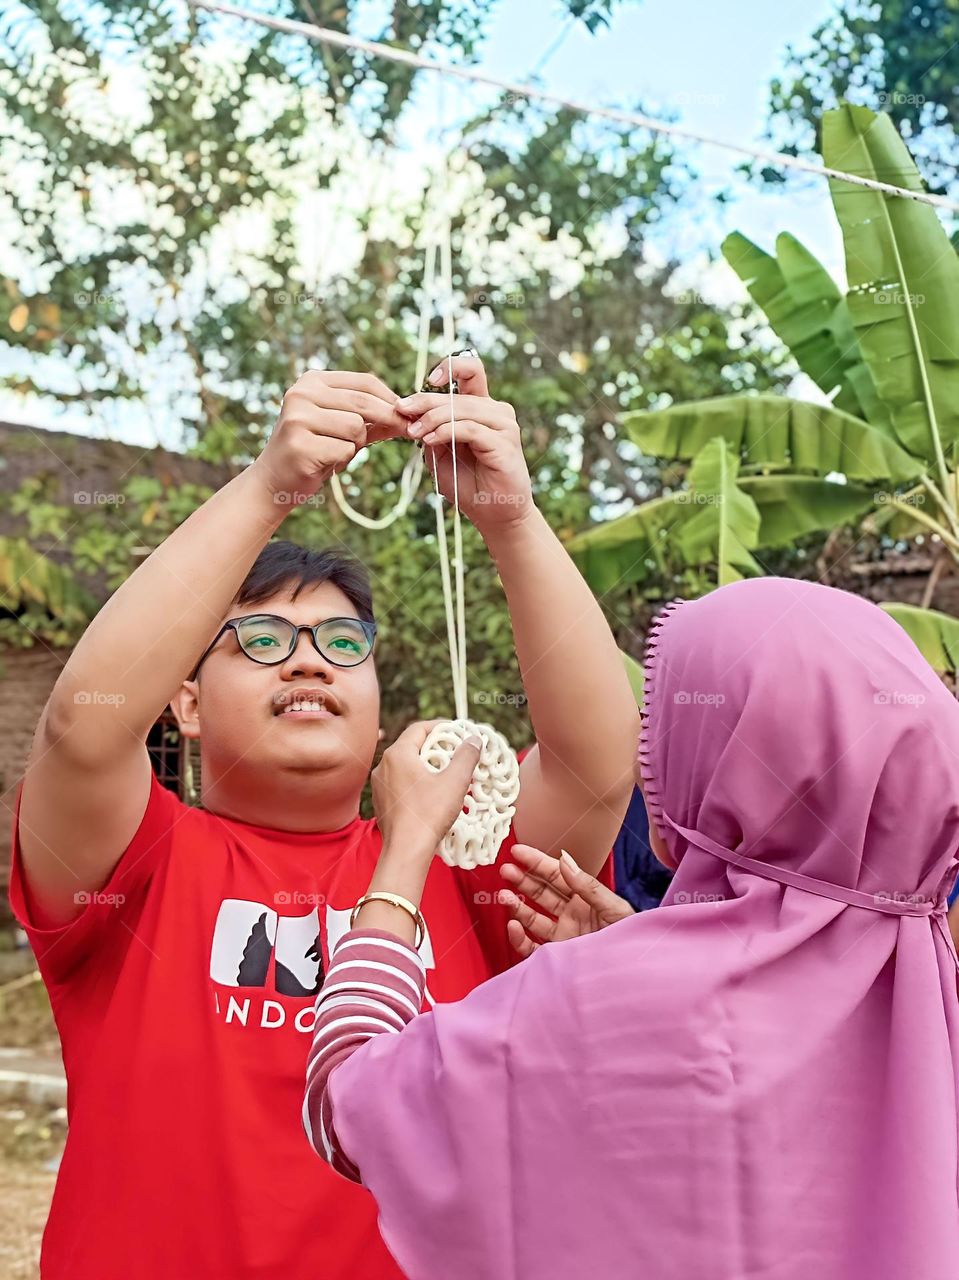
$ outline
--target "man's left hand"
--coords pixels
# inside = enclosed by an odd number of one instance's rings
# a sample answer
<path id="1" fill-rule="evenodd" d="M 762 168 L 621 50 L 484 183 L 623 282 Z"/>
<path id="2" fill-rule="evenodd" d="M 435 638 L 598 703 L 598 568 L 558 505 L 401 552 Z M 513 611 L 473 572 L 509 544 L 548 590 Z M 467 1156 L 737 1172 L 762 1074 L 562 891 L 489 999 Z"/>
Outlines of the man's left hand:
<path id="1" fill-rule="evenodd" d="M 429 379 L 439 385 L 448 382 L 451 372 L 460 389 L 453 395 L 446 393 L 418 393 L 398 401 L 395 408 L 410 419 L 409 437 L 424 444 L 427 462 L 445 499 L 453 502 L 453 461 L 452 444 L 455 428 L 457 489 L 460 509 L 481 532 L 524 519 L 534 508 L 530 478 L 522 448 L 519 426 L 513 406 L 490 398 L 484 366 L 477 357 L 457 356 L 441 361 Z"/>

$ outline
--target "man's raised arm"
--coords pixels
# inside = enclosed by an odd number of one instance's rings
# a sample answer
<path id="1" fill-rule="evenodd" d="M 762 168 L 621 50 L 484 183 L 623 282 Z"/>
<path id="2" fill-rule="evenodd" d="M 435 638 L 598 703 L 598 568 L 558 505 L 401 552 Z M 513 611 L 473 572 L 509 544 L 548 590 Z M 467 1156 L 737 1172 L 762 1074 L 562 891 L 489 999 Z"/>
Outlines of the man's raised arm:
<path id="1" fill-rule="evenodd" d="M 183 522 L 121 586 L 88 626 L 60 675 L 41 716 L 27 764 L 20 805 L 19 834 L 24 869 L 31 894 L 47 924 L 61 924 L 78 914 L 77 895 L 101 889 L 136 831 L 148 802 L 152 770 L 145 744 L 149 730 L 200 657 L 258 555 L 292 508 L 317 492 L 333 471 L 342 469 L 363 445 L 404 433 L 406 424 L 392 407 L 397 397 L 370 374 L 309 372 L 286 395 L 281 414 L 262 455 Z"/>
<path id="2" fill-rule="evenodd" d="M 514 411 L 510 405 L 490 399 L 481 361 L 460 355 L 450 362 L 461 393 L 453 397 L 419 393 L 399 401 L 400 410 L 413 420 L 409 433 L 434 449 L 439 486 L 447 498 L 452 498 L 451 439 L 464 459 L 456 473 L 460 507 L 480 531 L 497 566 L 507 598 L 518 660 L 537 744 L 521 762 L 521 787 L 514 824 L 517 839 L 556 856 L 565 847 L 590 874 L 600 871 L 621 826 L 633 789 L 633 767 L 641 720 L 614 637 L 593 594 L 535 504 Z M 445 360 L 430 378 L 445 381 L 450 369 Z"/>

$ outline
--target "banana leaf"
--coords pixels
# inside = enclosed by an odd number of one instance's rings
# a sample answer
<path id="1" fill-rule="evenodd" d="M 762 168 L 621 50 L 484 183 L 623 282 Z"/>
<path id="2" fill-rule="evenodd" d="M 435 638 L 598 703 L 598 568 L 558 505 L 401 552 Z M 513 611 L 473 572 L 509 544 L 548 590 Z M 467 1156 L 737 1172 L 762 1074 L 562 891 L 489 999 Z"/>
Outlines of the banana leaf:
<path id="1" fill-rule="evenodd" d="M 880 606 L 905 629 L 927 661 L 936 671 L 955 675 L 959 669 L 959 620 L 949 615 L 933 610 L 892 602 L 885 602 Z"/>
<path id="2" fill-rule="evenodd" d="M 675 552 L 674 537 L 676 529 L 689 518 L 692 510 L 686 491 L 644 502 L 623 516 L 589 529 L 569 540 L 567 549 L 586 580 L 597 594 L 603 594 L 620 584 L 638 583 L 664 571 L 667 549 Z"/>
<path id="3" fill-rule="evenodd" d="M 916 478 L 924 469 L 922 461 L 907 454 L 898 444 L 867 423 L 833 407 L 772 395 L 735 395 L 676 405 L 660 410 L 634 412 L 624 416 L 624 426 L 629 437 L 647 453 L 666 458 L 691 459 L 709 439 L 721 434 L 729 446 L 750 465 L 784 466 L 822 476 L 837 472 L 855 480 L 889 480 L 896 484 Z"/>
<path id="4" fill-rule="evenodd" d="M 869 534 L 883 535 L 900 540 L 910 539 L 920 534 L 929 535 L 931 530 L 919 520 L 910 517 L 908 513 L 890 503 L 889 499 L 892 495 L 881 493 L 875 510 L 869 515 L 863 527 Z M 941 522 L 942 514 L 937 504 L 931 498 L 924 486 L 918 485 L 898 495 L 901 501 Z M 955 491 L 955 473 L 953 473 L 953 491 Z"/>
<path id="5" fill-rule="evenodd" d="M 776 242 L 776 258 L 764 251 L 740 233 L 734 231 L 722 242 L 723 255 L 745 284 L 753 300 L 761 307 L 774 331 L 787 345 L 802 370 L 827 394 L 840 387 L 831 402 L 838 409 L 888 431 L 889 413 L 878 397 L 868 368 L 864 365 L 845 299 L 834 280 L 814 255 L 789 233 L 781 233 Z"/>
<path id="6" fill-rule="evenodd" d="M 737 485 L 739 462 L 720 435 L 706 444 L 693 461 L 687 477 L 689 485 L 688 501 L 695 509 L 691 517 L 679 526 L 676 533 L 679 549 L 688 565 L 716 564 L 719 586 L 747 576 L 760 576 L 763 571 L 748 551 L 758 545 L 760 517 L 754 503 Z"/>
<path id="7" fill-rule="evenodd" d="M 771 475 L 767 476 L 740 476 L 739 487 L 754 503 L 760 514 L 761 521 L 757 544 L 762 547 L 788 546 L 809 533 L 832 529 L 856 521 L 875 506 L 877 491 L 807 476 Z"/>
<path id="8" fill-rule="evenodd" d="M 904 198 L 886 195 L 837 180 L 829 180 L 833 204 L 843 232 L 848 286 L 847 301 L 862 355 L 871 372 L 880 399 L 889 407 L 894 434 L 907 451 L 933 462 L 943 457 L 954 466 L 959 432 L 959 260 L 933 207 Z M 823 117 L 823 157 L 829 166 L 919 191 L 924 189 L 915 165 L 888 114 L 877 114 L 863 107 L 846 104 Z"/>
<path id="9" fill-rule="evenodd" d="M 753 501 L 736 487 L 738 460 L 729 452 L 721 436 L 707 443 L 688 470 L 688 489 L 643 504 L 619 518 L 579 534 L 568 543 L 569 552 L 594 591 L 603 594 L 619 584 L 636 583 L 664 570 L 666 556 L 688 567 L 716 566 L 719 584 L 762 573 L 760 567 L 748 553 L 755 546 L 760 520 Z"/>

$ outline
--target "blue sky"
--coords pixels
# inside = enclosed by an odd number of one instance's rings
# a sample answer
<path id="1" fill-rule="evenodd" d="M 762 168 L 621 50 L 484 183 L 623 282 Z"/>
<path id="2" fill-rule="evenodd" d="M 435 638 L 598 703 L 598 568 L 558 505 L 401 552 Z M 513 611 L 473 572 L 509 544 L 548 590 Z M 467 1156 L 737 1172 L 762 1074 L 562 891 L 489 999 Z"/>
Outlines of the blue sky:
<path id="1" fill-rule="evenodd" d="M 833 0 L 730 0 L 628 0 L 616 7 L 610 26 L 593 36 L 576 23 L 540 73 L 545 87 L 564 96 L 606 105 L 634 106 L 641 101 L 650 116 L 672 109 L 689 128 L 729 141 L 769 146 L 761 139 L 769 81 L 781 67 L 787 44 L 806 45 L 813 30 L 837 8 Z M 685 149 L 703 178 L 690 204 L 682 210 L 670 229 L 670 247 L 687 259 L 703 248 L 715 249 L 730 230 L 738 229 L 769 247 L 779 231 L 788 229 L 808 243 L 838 276 L 842 271 L 841 243 L 833 217 L 826 183 L 806 178 L 784 195 L 750 186 L 733 173 L 740 157 L 714 148 L 699 147 Z M 481 58 L 483 69 L 505 79 L 523 81 L 565 26 L 565 10 L 558 0 L 503 0 L 497 8 Z M 732 203 L 720 207 L 711 196 L 719 188 L 731 185 L 735 193 Z M 461 91 L 446 90 L 448 101 Z"/>
<path id="2" fill-rule="evenodd" d="M 478 54 L 481 69 L 506 80 L 525 81 L 549 52 L 539 79 L 552 92 L 590 103 L 634 108 L 640 103 L 652 117 L 675 111 L 680 122 L 699 132 L 731 141 L 764 145 L 761 137 L 769 81 L 781 67 L 787 44 L 806 45 L 815 27 L 834 10 L 835 0 L 728 0 L 711 4 L 701 0 L 628 0 L 618 5 L 609 27 L 592 36 L 579 24 L 570 24 L 561 0 L 501 0 L 494 8 L 487 41 Z M 683 264 L 676 288 L 697 291 L 718 304 L 744 296 L 744 289 L 725 264 L 708 267 L 708 255 L 716 255 L 723 236 L 736 228 L 769 249 L 779 231 L 790 230 L 808 245 L 840 281 L 843 274 L 841 242 L 824 181 L 806 178 L 791 184 L 785 193 L 749 184 L 734 172 L 741 158 L 715 148 L 681 146 L 701 178 L 652 239 L 652 252 Z M 456 137 L 456 123 L 494 94 L 434 76 L 420 75 L 408 134 L 411 155 L 396 157 L 399 170 L 433 156 L 440 128 L 451 143 Z M 145 435 L 144 410 L 130 408 L 119 423 L 76 422 L 70 411 L 56 424 L 139 439 Z M 49 400 L 25 402 L 8 393 L 0 395 L 0 413 L 18 420 L 50 424 L 55 408 Z M 393 0 L 369 0 L 358 16 L 357 31 L 365 36 L 380 31 Z M 0 355 L 0 369 L 19 364 L 15 350 Z M 720 204 L 714 197 L 721 188 L 734 193 L 730 203 Z M 247 0 L 251 8 L 265 0 Z"/>

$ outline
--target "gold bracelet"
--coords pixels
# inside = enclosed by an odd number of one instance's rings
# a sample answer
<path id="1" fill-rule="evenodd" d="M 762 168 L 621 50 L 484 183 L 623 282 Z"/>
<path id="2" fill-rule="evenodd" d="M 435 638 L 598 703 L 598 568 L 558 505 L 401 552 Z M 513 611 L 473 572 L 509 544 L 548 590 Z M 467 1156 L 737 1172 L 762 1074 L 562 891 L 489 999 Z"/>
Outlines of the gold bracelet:
<path id="1" fill-rule="evenodd" d="M 350 919 L 350 929 L 354 928 L 356 918 L 361 908 L 370 901 L 384 901 L 407 912 L 413 919 L 417 932 L 414 944 L 414 949 L 418 949 L 426 935 L 426 928 L 424 919 L 419 909 L 409 900 L 399 895 L 387 892 L 369 892 L 360 899 L 353 908 Z"/>

